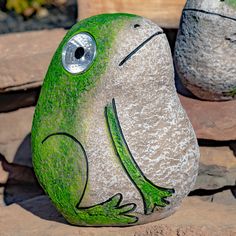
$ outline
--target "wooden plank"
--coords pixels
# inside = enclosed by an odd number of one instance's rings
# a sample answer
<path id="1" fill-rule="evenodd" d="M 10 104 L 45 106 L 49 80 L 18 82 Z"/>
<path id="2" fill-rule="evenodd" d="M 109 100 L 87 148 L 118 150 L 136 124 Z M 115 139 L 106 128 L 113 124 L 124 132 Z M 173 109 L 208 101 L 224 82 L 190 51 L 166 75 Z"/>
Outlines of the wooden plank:
<path id="1" fill-rule="evenodd" d="M 178 28 L 179 22 L 181 16 L 182 10 L 186 1 L 187 0 L 88 0 L 78 0 L 78 4 L 79 8 L 78 10 L 79 14 L 79 19 L 83 19 L 93 15 L 104 13 L 124 12 L 131 13 L 143 16 L 151 19 L 162 27 L 169 28 Z"/>

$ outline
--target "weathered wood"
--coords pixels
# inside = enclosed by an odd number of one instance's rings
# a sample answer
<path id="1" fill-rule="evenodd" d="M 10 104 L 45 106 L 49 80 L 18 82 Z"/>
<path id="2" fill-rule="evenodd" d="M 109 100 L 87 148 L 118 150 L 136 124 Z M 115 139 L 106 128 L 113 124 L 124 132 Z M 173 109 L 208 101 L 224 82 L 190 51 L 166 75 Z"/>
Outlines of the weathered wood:
<path id="1" fill-rule="evenodd" d="M 78 5 L 79 19 L 83 19 L 93 15 L 104 13 L 123 12 L 131 13 L 143 16 L 151 19 L 162 27 L 169 28 L 178 28 L 179 22 L 181 15 L 182 10 L 186 1 L 184 0 L 150 0 L 146 1 L 142 0 L 91 0 L 78 0 Z"/>

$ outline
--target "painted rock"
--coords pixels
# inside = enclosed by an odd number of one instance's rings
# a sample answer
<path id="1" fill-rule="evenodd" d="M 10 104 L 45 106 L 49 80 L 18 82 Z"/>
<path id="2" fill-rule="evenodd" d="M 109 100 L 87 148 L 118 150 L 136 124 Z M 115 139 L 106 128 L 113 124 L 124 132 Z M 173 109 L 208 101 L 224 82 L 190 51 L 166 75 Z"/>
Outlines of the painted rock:
<path id="1" fill-rule="evenodd" d="M 44 81 L 34 117 L 32 132 L 33 163 L 36 174 L 42 186 L 56 207 L 71 224 L 93 226 L 122 226 L 145 223 L 163 218 L 173 213 L 193 186 L 197 175 L 199 153 L 195 134 L 175 92 L 173 65 L 169 46 L 165 35 L 160 27 L 148 20 L 138 16 L 126 14 L 104 14 L 85 19 L 76 24 L 67 34 L 59 46 L 53 58 Z"/>
<path id="2" fill-rule="evenodd" d="M 187 89 L 188 89 L 196 96 L 205 100 L 230 100 L 236 98 L 236 27 L 236 0 L 227 0 L 223 1 L 217 0 L 188 0 L 184 9 L 177 38 L 175 50 L 175 64 L 178 75 Z"/>

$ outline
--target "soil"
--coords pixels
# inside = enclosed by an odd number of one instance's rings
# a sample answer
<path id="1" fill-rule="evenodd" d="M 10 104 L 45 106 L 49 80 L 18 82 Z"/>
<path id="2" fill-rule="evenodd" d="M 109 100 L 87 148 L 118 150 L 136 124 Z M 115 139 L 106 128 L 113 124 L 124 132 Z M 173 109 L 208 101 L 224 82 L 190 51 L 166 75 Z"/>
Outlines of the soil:
<path id="1" fill-rule="evenodd" d="M 66 3 L 59 6 L 49 5 L 45 7 L 48 13 L 44 16 L 40 16 L 36 14 L 32 15 L 32 16 L 27 18 L 21 15 L 19 15 L 12 11 L 7 11 L 4 6 L 5 6 L 4 1 L 1 1 L 0 6 L 0 34 L 5 34 L 7 33 L 20 32 L 45 29 L 60 28 L 64 28 L 69 29 L 72 25 L 76 23 L 77 15 L 77 0 L 67 0 Z"/>

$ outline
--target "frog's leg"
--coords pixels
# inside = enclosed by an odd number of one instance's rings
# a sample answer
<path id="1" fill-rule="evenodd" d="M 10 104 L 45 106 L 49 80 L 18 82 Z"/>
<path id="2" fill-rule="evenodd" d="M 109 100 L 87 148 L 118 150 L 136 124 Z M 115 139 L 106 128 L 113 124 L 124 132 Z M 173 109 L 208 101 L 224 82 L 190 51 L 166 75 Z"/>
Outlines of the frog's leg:
<path id="1" fill-rule="evenodd" d="M 159 187 L 155 185 L 149 180 L 144 175 L 132 156 L 128 146 L 123 135 L 122 130 L 118 118 L 114 98 L 111 103 L 107 105 L 105 109 L 105 113 L 107 120 L 109 131 L 114 145 L 118 156 L 127 174 L 130 178 L 133 183 L 139 191 L 143 199 L 144 204 L 144 208 L 145 214 L 150 214 L 154 211 L 155 207 L 164 207 L 170 203 L 164 198 L 169 197 L 174 193 L 174 189 L 170 189 Z"/>
<path id="2" fill-rule="evenodd" d="M 73 136 L 67 133 L 55 133 L 46 137 L 42 142 L 40 150 L 40 158 L 34 164 L 37 175 L 44 188 L 57 208 L 71 224 L 82 225 L 92 225 L 96 226 L 115 225 L 125 225 L 137 222 L 138 218 L 130 214 L 129 213 L 135 210 L 136 206 L 134 203 L 121 205 L 122 195 L 119 193 L 102 203 L 93 206 L 85 207 L 80 207 L 81 200 L 82 200 L 86 190 L 88 178 L 88 163 L 85 150 L 80 142 Z M 46 157 L 45 160 L 42 158 Z"/>

